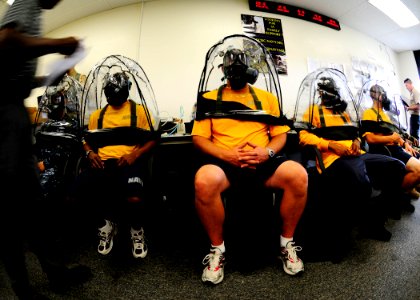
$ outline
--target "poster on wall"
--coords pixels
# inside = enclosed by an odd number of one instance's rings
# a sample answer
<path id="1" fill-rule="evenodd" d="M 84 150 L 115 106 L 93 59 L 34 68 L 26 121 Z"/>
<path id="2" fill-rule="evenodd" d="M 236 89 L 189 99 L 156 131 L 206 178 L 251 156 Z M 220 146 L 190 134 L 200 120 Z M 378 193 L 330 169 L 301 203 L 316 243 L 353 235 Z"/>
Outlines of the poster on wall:
<path id="1" fill-rule="evenodd" d="M 278 74 L 287 74 L 287 64 L 285 47 L 281 21 L 280 19 L 270 18 L 265 17 L 242 14 L 241 16 L 242 26 L 244 34 L 250 37 L 254 38 L 263 44 L 267 49 L 270 53 L 276 65 L 277 70 Z"/>

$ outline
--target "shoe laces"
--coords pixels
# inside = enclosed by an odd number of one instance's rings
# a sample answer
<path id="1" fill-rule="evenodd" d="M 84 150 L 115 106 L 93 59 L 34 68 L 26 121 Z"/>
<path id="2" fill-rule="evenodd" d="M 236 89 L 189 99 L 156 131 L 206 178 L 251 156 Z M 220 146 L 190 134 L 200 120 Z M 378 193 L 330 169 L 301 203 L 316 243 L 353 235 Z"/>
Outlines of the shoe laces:
<path id="1" fill-rule="evenodd" d="M 100 228 L 99 231 L 98 235 L 101 241 L 107 242 L 110 238 L 111 234 L 113 230 L 112 224 L 111 226 L 108 226 Z"/>
<path id="2" fill-rule="evenodd" d="M 133 230 L 132 228 L 131 233 L 131 238 L 134 243 L 143 243 L 144 239 L 144 233 L 143 229 L 137 230 Z"/>
<path id="3" fill-rule="evenodd" d="M 108 242 L 109 240 L 109 234 L 105 232 L 101 231 L 98 235 L 100 240 L 100 242 L 102 245 Z"/>
<path id="4" fill-rule="evenodd" d="M 208 265 L 208 269 L 212 271 L 217 271 L 219 270 L 221 266 L 223 266 L 224 257 L 223 253 L 218 252 L 218 251 L 215 250 L 205 256 L 202 262 L 203 265 Z"/>
<path id="5" fill-rule="evenodd" d="M 286 248 L 285 249 L 287 253 L 288 260 L 293 263 L 295 263 L 299 261 L 300 260 L 297 255 L 297 251 L 301 251 L 302 249 L 302 247 L 300 246 L 294 246 L 294 242 L 289 242 Z M 288 245 L 290 244 L 291 246 Z"/>

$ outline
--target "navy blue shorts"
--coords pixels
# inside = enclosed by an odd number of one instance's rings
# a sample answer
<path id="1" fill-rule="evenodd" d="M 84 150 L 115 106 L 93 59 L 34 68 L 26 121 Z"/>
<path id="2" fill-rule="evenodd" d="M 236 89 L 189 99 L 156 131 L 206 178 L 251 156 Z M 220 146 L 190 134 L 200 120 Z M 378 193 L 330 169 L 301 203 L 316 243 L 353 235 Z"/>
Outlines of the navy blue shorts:
<path id="1" fill-rule="evenodd" d="M 145 171 L 147 170 L 147 166 L 140 161 L 135 162 L 134 164 L 122 167 L 117 167 L 117 160 L 112 159 L 104 161 L 105 168 L 104 168 L 102 176 L 104 176 L 105 182 L 107 182 L 111 185 L 102 187 L 106 190 L 111 189 L 117 189 L 122 196 L 123 194 L 126 198 L 131 197 L 142 197 L 144 192 L 144 183 Z"/>
<path id="2" fill-rule="evenodd" d="M 199 166 L 203 166 L 209 164 L 219 166 L 224 172 L 227 178 L 232 186 L 237 186 L 235 185 L 243 186 L 247 184 L 255 184 L 258 186 L 263 186 L 266 181 L 271 177 L 279 166 L 283 163 L 289 159 L 283 156 L 278 155 L 259 165 L 254 169 L 242 168 L 234 166 L 216 158 L 209 156 L 204 156 L 200 161 Z"/>
<path id="3" fill-rule="evenodd" d="M 147 177 L 148 167 L 146 162 L 140 160 L 129 166 L 119 167 L 117 165 L 117 160 L 104 160 L 105 168 L 103 169 L 88 168 L 79 175 L 71 191 L 74 197 L 83 197 L 87 196 L 105 200 L 108 202 L 123 201 L 130 197 L 138 197 L 142 198 L 145 194 L 145 181 Z"/>
<path id="4" fill-rule="evenodd" d="M 404 151 L 404 149 L 400 146 L 387 146 L 388 149 L 391 153 L 392 157 L 393 157 L 401 161 L 406 165 L 408 161 L 412 156 L 408 153 Z"/>

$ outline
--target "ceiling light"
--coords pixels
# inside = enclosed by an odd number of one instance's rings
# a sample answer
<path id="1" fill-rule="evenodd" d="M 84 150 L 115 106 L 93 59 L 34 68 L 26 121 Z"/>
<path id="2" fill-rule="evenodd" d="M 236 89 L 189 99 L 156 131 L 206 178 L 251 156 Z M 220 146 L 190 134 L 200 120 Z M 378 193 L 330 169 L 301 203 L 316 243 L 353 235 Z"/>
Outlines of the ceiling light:
<path id="1" fill-rule="evenodd" d="M 419 21 L 415 15 L 408 9 L 406 5 L 399 0 L 369 0 L 368 2 L 379 9 L 389 17 L 401 27 L 405 28 L 413 26 L 419 24 Z"/>

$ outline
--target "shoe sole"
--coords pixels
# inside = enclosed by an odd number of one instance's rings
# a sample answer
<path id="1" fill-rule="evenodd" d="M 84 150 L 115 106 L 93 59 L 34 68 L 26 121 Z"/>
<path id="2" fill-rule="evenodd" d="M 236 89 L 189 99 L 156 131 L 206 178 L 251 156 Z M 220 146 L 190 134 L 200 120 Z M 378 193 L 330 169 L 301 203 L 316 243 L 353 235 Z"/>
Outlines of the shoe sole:
<path id="1" fill-rule="evenodd" d="M 207 279 L 202 278 L 203 283 L 210 283 L 215 285 L 218 284 L 223 281 L 224 277 L 222 276 L 221 278 L 216 281 L 212 281 Z"/>
<path id="2" fill-rule="evenodd" d="M 224 273 L 222 273 L 222 275 L 218 280 L 214 281 L 211 280 L 206 278 L 203 273 L 202 279 L 202 282 L 207 283 L 211 283 L 215 285 L 218 284 L 223 281 L 224 277 Z"/>
<path id="3" fill-rule="evenodd" d="M 284 264 L 283 267 L 284 272 L 288 274 L 289 275 L 294 276 L 301 275 L 304 271 L 304 269 L 301 270 L 297 272 L 290 271 Z"/>
<path id="4" fill-rule="evenodd" d="M 137 259 L 138 258 L 145 258 L 147 256 L 148 250 L 147 244 L 145 242 L 144 234 L 143 232 L 143 236 L 141 240 L 142 240 L 144 245 L 143 249 L 143 252 L 139 255 L 136 254 L 135 251 L 134 247 L 132 245 L 132 253 L 133 257 Z M 144 249 L 145 247 L 146 249 L 145 251 Z"/>
<path id="5" fill-rule="evenodd" d="M 284 272 L 289 275 L 294 276 L 301 274 L 304 272 L 304 268 L 303 268 L 297 272 L 294 272 L 287 268 L 286 265 L 286 264 L 281 256 L 280 256 L 277 258 L 281 261 L 283 268 Z"/>
<path id="6" fill-rule="evenodd" d="M 133 257 L 137 259 L 138 258 L 145 258 L 147 256 L 148 250 L 144 251 L 143 251 L 141 255 L 138 255 L 134 253 L 134 251 L 132 252 L 133 256 Z"/>
<path id="7" fill-rule="evenodd" d="M 113 240 L 111 240 L 109 248 L 107 250 L 101 251 L 98 249 L 98 253 L 99 253 L 105 256 L 106 255 L 108 255 L 111 251 L 113 247 Z"/>

